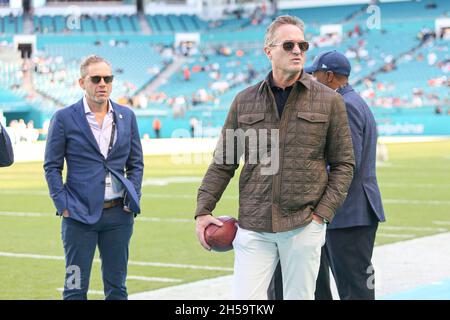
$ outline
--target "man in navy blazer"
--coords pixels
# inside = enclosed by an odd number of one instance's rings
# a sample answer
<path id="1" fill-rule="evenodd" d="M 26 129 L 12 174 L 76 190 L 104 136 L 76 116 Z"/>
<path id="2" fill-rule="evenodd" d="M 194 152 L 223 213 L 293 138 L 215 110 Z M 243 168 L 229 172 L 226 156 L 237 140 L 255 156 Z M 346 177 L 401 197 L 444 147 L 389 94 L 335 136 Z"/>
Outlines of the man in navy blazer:
<path id="1" fill-rule="evenodd" d="M 342 54 L 334 50 L 319 54 L 310 68 L 304 68 L 307 73 L 312 73 L 318 81 L 335 90 L 342 95 L 345 102 L 352 136 L 356 165 L 353 180 L 348 191 L 347 197 L 343 204 L 336 212 L 334 220 L 328 225 L 326 241 L 323 251 L 316 289 L 316 299 L 332 299 L 330 284 L 328 262 L 333 273 L 341 300 L 375 300 L 374 280 L 375 276 L 371 261 L 378 223 L 385 221 L 383 206 L 376 176 L 376 159 L 377 131 L 374 117 L 368 106 L 361 97 L 348 83 L 351 70 L 350 61 Z"/>
<path id="2" fill-rule="evenodd" d="M 5 128 L 0 124 L 0 167 L 4 167 L 12 165 L 14 158 L 13 151 L 10 139 L 7 133 Z"/>
<path id="3" fill-rule="evenodd" d="M 96 248 L 98 244 L 102 265 L 102 274 L 106 299 L 127 299 L 127 290 L 125 285 L 129 252 L 129 244 L 133 230 L 134 218 L 140 211 L 141 184 L 143 173 L 143 158 L 139 132 L 135 115 L 131 109 L 112 102 L 109 98 L 112 88 L 113 77 L 110 63 L 100 56 L 90 56 L 81 63 L 79 84 L 84 91 L 84 97 L 76 103 L 56 112 L 51 121 L 46 144 L 44 168 L 51 197 L 57 210 L 58 215 L 62 216 L 62 238 L 65 252 L 66 268 L 66 278 L 63 295 L 63 299 L 87 299 L 91 268 Z M 61 176 L 65 158 L 67 165 L 67 176 L 64 184 Z"/>

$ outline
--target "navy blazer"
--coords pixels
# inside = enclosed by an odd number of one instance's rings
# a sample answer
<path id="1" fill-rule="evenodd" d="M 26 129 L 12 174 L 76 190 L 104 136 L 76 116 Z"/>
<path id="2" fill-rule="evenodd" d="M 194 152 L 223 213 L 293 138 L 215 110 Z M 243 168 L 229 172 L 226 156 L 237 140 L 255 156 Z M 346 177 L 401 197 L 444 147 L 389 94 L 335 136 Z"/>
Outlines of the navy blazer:
<path id="1" fill-rule="evenodd" d="M 86 224 L 94 224 L 100 219 L 103 209 L 106 172 L 111 172 L 123 185 L 125 189 L 125 203 L 132 212 L 136 214 L 140 213 L 141 186 L 144 166 L 141 142 L 135 114 L 131 109 L 117 104 L 111 101 L 114 111 L 114 120 L 116 124 L 117 139 L 107 159 L 103 156 L 93 134 L 86 118 L 82 99 L 77 103 L 57 111 L 53 116 L 50 125 L 46 143 L 44 164 L 45 174 L 51 197 L 57 210 L 57 214 L 61 215 L 67 208 L 71 218 Z M 62 174 L 65 157 L 67 165 L 67 174 L 65 183 L 63 183 Z"/>
<path id="2" fill-rule="evenodd" d="M 356 93 L 350 85 L 348 85 L 336 91 L 342 95 L 345 102 L 352 138 L 356 165 L 353 179 L 348 191 L 348 194 L 342 206 L 336 210 L 336 214 L 332 222 L 327 227 L 331 229 L 346 228 L 348 227 L 370 225 L 379 221 L 385 221 L 385 219 L 381 196 L 376 177 L 376 157 L 377 135 L 376 123 L 373 115 L 368 106 L 358 93 Z"/>
<path id="3" fill-rule="evenodd" d="M 7 132 L 5 128 L 2 125 L 1 129 L 0 138 L 0 167 L 10 166 L 14 161 L 14 156 L 11 142 Z"/>

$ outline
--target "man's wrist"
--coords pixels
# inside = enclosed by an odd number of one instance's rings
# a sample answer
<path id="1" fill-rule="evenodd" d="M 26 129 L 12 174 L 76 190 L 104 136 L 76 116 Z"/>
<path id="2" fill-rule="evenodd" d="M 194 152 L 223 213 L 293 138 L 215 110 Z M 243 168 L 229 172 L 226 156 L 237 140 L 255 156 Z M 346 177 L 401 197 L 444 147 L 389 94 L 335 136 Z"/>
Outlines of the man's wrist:
<path id="1" fill-rule="evenodd" d="M 320 214 L 317 212 L 313 212 L 313 214 L 321 218 L 323 222 L 324 223 L 328 224 L 330 222 Z"/>

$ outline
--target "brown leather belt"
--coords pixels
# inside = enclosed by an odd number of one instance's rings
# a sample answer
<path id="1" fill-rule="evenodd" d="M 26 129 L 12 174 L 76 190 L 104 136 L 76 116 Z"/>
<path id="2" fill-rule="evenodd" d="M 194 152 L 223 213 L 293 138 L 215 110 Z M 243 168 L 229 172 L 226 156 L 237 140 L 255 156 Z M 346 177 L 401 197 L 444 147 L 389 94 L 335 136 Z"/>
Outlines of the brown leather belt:
<path id="1" fill-rule="evenodd" d="M 108 209 L 116 206 L 123 205 L 123 198 L 119 198 L 110 200 L 104 202 L 103 209 Z"/>

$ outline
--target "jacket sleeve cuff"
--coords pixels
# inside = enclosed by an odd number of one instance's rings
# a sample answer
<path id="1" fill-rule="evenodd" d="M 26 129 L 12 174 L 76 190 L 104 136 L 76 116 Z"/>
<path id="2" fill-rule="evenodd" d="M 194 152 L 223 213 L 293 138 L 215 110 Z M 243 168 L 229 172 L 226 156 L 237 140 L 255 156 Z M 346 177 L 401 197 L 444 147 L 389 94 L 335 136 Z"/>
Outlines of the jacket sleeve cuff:
<path id="1" fill-rule="evenodd" d="M 331 223 L 333 219 L 335 214 L 334 210 L 324 205 L 320 204 L 319 203 L 315 209 L 314 209 L 313 213 L 321 217 L 327 221 L 325 222 Z"/>
<path id="2" fill-rule="evenodd" d="M 207 215 L 212 215 L 212 213 L 211 211 L 206 209 L 205 206 L 201 205 L 198 205 L 196 211 L 194 218 L 195 220 L 198 216 Z"/>

